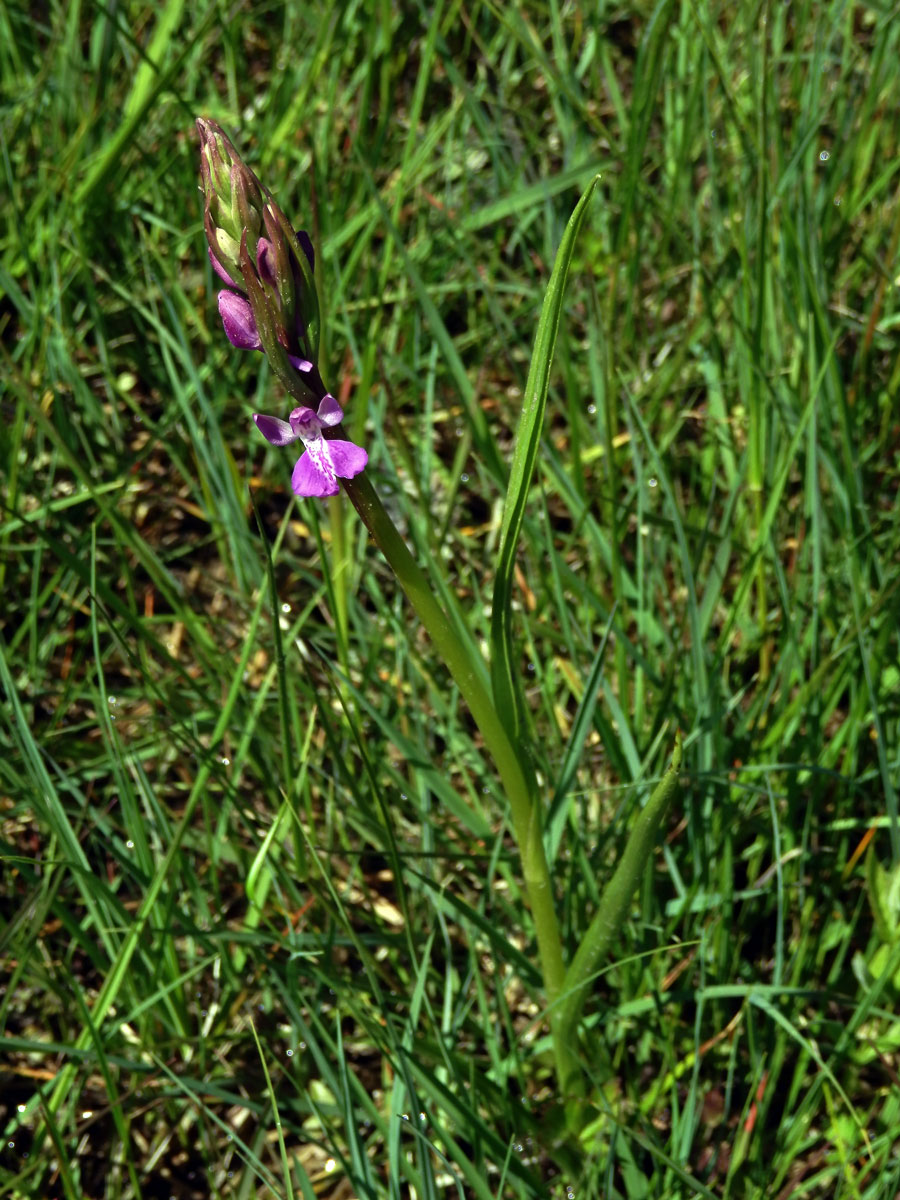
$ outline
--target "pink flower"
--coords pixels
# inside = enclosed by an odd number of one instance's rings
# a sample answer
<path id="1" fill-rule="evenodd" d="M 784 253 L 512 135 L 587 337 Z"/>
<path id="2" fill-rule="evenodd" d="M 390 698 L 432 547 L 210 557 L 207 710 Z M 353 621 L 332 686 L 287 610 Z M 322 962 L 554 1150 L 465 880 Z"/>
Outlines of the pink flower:
<path id="1" fill-rule="evenodd" d="M 338 478 L 350 479 L 362 472 L 368 461 L 366 450 L 349 441 L 325 438 L 324 430 L 340 423 L 343 418 L 343 411 L 333 395 L 325 394 L 316 411 L 306 406 L 296 407 L 290 414 L 288 421 L 264 414 L 254 414 L 254 419 L 263 436 L 274 446 L 286 446 L 299 439 L 303 442 L 305 450 L 295 465 L 292 476 L 292 491 L 300 497 L 325 497 L 339 494 Z"/>

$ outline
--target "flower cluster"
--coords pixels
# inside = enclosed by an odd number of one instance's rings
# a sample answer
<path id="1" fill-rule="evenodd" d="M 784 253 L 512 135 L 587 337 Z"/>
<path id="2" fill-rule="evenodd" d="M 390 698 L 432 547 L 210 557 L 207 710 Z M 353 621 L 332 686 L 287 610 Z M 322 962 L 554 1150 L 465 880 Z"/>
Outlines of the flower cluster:
<path id="1" fill-rule="evenodd" d="M 277 377 L 297 403 L 287 420 L 261 414 L 253 416 L 258 428 L 273 445 L 282 446 L 301 439 L 306 450 L 294 468 L 292 483 L 295 494 L 308 497 L 330 496 L 339 493 L 338 478 L 350 479 L 361 472 L 368 462 L 366 451 L 350 442 L 326 438 L 325 431 L 341 422 L 344 411 L 326 389 L 316 365 L 319 339 L 319 307 L 314 276 L 314 251 L 307 233 L 294 230 L 272 197 L 242 160 L 220 126 L 202 117 L 197 122 L 201 144 L 201 177 L 204 196 L 204 222 L 211 265 L 226 287 L 218 293 L 218 305 L 226 335 L 234 347 L 264 352 Z"/>

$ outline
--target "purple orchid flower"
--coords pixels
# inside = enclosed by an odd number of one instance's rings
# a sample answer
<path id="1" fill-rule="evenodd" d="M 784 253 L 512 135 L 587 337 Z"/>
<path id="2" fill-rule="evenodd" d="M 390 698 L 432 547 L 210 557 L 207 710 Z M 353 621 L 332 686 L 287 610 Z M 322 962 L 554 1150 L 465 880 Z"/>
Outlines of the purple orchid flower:
<path id="1" fill-rule="evenodd" d="M 296 407 L 290 414 L 289 421 L 263 414 L 254 414 L 254 420 L 264 437 L 272 444 L 279 447 L 288 445 L 299 439 L 304 443 L 305 451 L 295 465 L 292 475 L 292 491 L 299 497 L 320 498 L 339 494 L 338 478 L 350 479 L 362 472 L 368 461 L 367 451 L 348 440 L 325 439 L 323 429 L 338 425 L 343 420 L 343 410 L 332 395 L 326 393 L 316 411 L 306 406 Z"/>

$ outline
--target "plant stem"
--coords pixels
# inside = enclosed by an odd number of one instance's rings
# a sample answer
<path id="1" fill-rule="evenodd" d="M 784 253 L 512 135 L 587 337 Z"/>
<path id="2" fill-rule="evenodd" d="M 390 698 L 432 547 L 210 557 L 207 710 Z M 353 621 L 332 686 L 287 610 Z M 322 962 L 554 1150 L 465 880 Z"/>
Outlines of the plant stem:
<path id="1" fill-rule="evenodd" d="M 640 881 L 655 846 L 660 824 L 677 789 L 682 756 L 681 733 L 676 733 L 671 762 L 636 821 L 614 873 L 604 889 L 594 916 L 566 973 L 559 1005 L 557 1035 L 571 1047 L 575 1044 L 577 1026 L 590 984 L 624 922 L 633 895 Z M 581 1106 L 572 1100 L 567 1107 L 570 1128 L 578 1129 Z M 562 1080 L 565 1094 L 577 1095 L 582 1081 L 580 1076 Z"/>
<path id="2" fill-rule="evenodd" d="M 574 1039 L 559 1035 L 560 1003 L 565 975 L 561 941 L 542 833 L 540 805 L 536 801 L 530 770 L 511 741 L 483 681 L 482 664 L 473 645 L 465 643 L 434 597 L 434 590 L 389 517 L 365 473 L 345 483 L 346 492 L 396 576 L 407 597 L 464 698 L 498 770 L 511 811 L 513 831 L 521 857 L 526 894 L 534 922 L 551 1031 L 557 1074 L 561 1089 L 565 1081 L 578 1079 L 581 1070 L 573 1051 Z"/>

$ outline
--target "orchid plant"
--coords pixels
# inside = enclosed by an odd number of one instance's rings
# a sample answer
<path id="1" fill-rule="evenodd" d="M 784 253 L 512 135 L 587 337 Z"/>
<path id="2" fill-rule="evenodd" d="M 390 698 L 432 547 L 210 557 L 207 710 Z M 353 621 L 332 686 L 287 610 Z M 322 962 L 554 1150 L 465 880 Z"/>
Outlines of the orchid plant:
<path id="1" fill-rule="evenodd" d="M 515 555 L 538 448 L 565 282 L 572 253 L 596 180 L 586 190 L 569 220 L 545 295 L 510 474 L 494 587 L 490 670 L 462 615 L 442 609 L 428 580 L 389 517 L 365 471 L 369 459 L 365 448 L 331 435 L 343 418 L 342 408 L 323 383 L 318 366 L 320 311 L 314 275 L 315 255 L 309 235 L 292 227 L 269 192 L 244 163 L 219 124 L 203 118 L 198 120 L 205 228 L 211 265 L 224 286 L 217 300 L 227 340 L 238 349 L 262 351 L 295 404 L 286 418 L 254 413 L 255 424 L 265 439 L 279 448 L 300 441 L 304 451 L 293 468 L 292 489 L 297 497 L 319 499 L 345 491 L 391 568 L 469 707 L 500 775 L 522 864 L 523 879 L 533 919 L 559 1087 L 569 1130 L 578 1134 L 589 1116 L 583 1060 L 579 1053 L 577 1030 L 588 988 L 610 950 L 653 851 L 662 819 L 677 789 L 682 747 L 677 732 L 671 762 L 635 823 L 586 933 L 567 964 L 563 948 L 544 840 L 543 817 L 546 804 L 528 753 L 524 696 L 513 668 L 512 585 Z"/>

